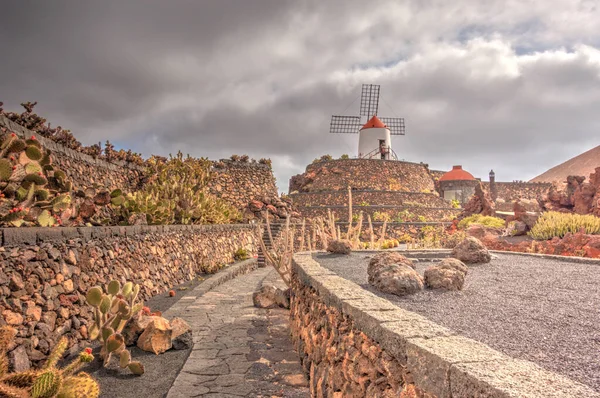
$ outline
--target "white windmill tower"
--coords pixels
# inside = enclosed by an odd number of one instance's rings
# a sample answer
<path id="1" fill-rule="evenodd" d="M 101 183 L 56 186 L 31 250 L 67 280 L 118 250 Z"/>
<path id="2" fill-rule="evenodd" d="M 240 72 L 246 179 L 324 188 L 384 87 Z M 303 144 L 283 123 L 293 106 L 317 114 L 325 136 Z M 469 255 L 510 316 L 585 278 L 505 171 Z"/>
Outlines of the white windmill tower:
<path id="1" fill-rule="evenodd" d="M 378 110 L 380 85 L 363 84 L 362 89 L 360 109 L 360 116 L 343 116 L 333 115 L 331 120 L 330 129 L 330 133 L 359 133 L 358 157 L 370 159 L 398 159 L 391 147 L 391 135 L 405 135 L 405 131 L 404 118 L 377 117 Z M 361 121 L 361 117 L 366 117 L 367 122 Z"/>

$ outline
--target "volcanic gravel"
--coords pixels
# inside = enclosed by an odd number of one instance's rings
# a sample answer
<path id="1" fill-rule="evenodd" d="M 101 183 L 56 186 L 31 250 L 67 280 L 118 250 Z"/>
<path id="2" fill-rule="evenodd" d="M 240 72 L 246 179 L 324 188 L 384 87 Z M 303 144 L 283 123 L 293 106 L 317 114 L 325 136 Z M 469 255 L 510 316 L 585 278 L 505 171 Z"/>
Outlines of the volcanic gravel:
<path id="1" fill-rule="evenodd" d="M 434 322 L 454 330 L 460 334 L 486 344 L 512 357 L 532 361 L 547 369 L 564 375 L 600 391 L 600 265 L 572 263 L 556 260 L 496 253 L 490 264 L 470 265 L 463 290 L 452 292 L 426 289 L 414 295 L 402 297 L 379 292 L 367 284 L 367 265 L 373 253 L 357 253 L 346 256 L 318 253 L 313 256 L 321 265 L 406 309 L 421 314 Z M 418 261 L 415 268 L 420 274 L 433 263 Z"/>

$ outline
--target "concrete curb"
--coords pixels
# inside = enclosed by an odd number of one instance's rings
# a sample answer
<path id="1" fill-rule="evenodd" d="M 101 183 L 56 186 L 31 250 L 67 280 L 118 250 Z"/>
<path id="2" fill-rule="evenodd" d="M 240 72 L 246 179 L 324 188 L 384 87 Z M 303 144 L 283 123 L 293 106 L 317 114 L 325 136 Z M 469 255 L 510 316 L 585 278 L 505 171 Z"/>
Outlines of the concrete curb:
<path id="1" fill-rule="evenodd" d="M 167 310 L 163 315 L 167 317 L 178 316 L 177 313 L 185 311 L 186 307 L 195 301 L 198 297 L 202 296 L 216 287 L 223 284 L 228 281 L 242 275 L 257 269 L 257 259 L 253 258 L 236 263 L 225 268 L 215 274 L 210 276 L 192 290 L 193 294 L 189 294 L 183 297 Z"/>
<path id="2" fill-rule="evenodd" d="M 588 387 L 559 374 L 548 371 L 529 361 L 518 360 L 503 354 L 482 343 L 458 335 L 453 331 L 437 324 L 420 315 L 403 309 L 323 267 L 307 251 L 293 256 L 292 273 L 304 285 L 314 288 L 325 304 L 334 307 L 353 320 L 354 327 L 366 334 L 404 365 L 413 377 L 416 386 L 438 398 L 481 397 L 504 397 L 557 398 L 580 397 L 599 398 L 600 394 Z"/>
<path id="3" fill-rule="evenodd" d="M 588 264 L 600 266 L 600 259 L 594 258 L 571 256 L 566 256 L 545 254 L 535 253 L 528 253 L 508 251 L 496 250 L 489 250 L 490 253 L 499 254 L 505 254 L 537 258 L 542 259 L 560 260 L 560 261 L 573 263 Z"/>

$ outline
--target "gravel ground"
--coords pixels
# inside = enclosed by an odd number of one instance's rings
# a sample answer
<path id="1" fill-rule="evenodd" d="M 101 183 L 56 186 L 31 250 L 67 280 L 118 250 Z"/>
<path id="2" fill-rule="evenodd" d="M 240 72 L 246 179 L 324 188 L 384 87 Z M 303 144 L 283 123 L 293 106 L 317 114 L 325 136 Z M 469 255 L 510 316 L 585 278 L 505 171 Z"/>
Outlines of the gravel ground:
<path id="1" fill-rule="evenodd" d="M 522 256 L 499 254 L 488 264 L 470 266 L 463 290 L 455 292 L 424 290 L 412 296 L 402 297 L 381 293 L 370 287 L 367 282 L 367 265 L 372 253 L 354 253 L 348 256 L 338 256 L 319 253 L 313 256 L 323 266 L 406 309 L 420 314 L 465 336 L 484 343 L 510 356 L 534 362 L 547 369 L 564 375 L 600 391 L 600 267 L 592 264 L 580 264 Z M 433 263 L 417 262 L 417 270 L 422 274 L 425 268 Z"/>

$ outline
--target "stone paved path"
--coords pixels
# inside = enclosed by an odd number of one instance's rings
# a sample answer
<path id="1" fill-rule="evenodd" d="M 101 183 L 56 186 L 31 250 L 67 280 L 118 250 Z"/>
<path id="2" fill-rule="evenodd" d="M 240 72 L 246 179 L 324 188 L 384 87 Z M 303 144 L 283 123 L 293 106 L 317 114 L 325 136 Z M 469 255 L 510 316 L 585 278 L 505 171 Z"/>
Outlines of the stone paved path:
<path id="1" fill-rule="evenodd" d="M 259 269 L 245 275 L 240 276 L 221 285 L 199 297 L 190 299 L 184 310 L 179 310 L 177 315 L 185 319 L 192 326 L 194 337 L 194 347 L 168 394 L 167 398 L 199 397 L 309 397 L 309 390 L 296 353 L 292 347 L 289 335 L 288 323 L 289 311 L 282 309 L 273 309 L 269 310 L 254 308 L 252 301 L 252 293 L 264 283 L 279 286 L 278 275 L 271 267 Z"/>

